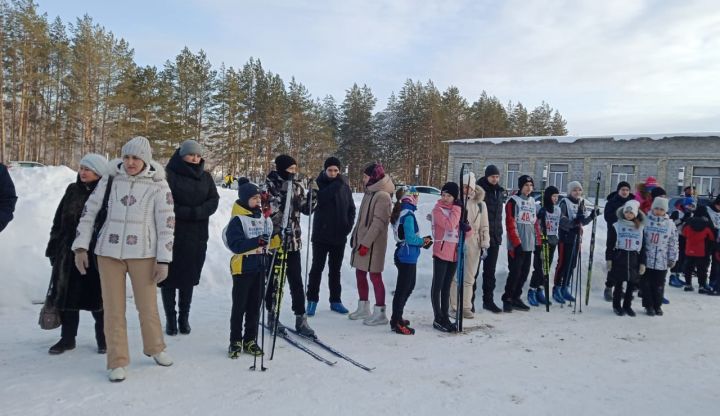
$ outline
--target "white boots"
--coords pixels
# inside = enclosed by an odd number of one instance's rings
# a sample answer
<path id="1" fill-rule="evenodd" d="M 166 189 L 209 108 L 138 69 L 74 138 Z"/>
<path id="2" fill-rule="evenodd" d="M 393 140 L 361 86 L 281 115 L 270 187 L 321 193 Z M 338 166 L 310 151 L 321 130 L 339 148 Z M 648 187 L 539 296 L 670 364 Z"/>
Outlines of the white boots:
<path id="1" fill-rule="evenodd" d="M 164 351 L 161 352 L 151 356 L 159 366 L 170 366 L 174 363 L 173 362 L 172 358 Z"/>
<path id="2" fill-rule="evenodd" d="M 108 374 L 109 381 L 114 382 L 120 382 L 125 380 L 127 376 L 127 369 L 124 367 L 118 367 L 110 370 Z M 164 351 L 160 352 L 151 356 L 158 365 L 167 367 L 172 365 L 173 361 L 169 354 Z"/>
<path id="3" fill-rule="evenodd" d="M 366 325 L 372 326 L 387 325 L 389 321 L 388 320 L 385 312 L 386 306 L 379 306 L 375 305 L 372 315 L 364 319 L 363 323 Z"/>
<path id="4" fill-rule="evenodd" d="M 348 315 L 349 319 L 353 320 L 364 319 L 370 316 L 370 305 L 369 301 L 365 301 L 359 300 L 357 310 L 353 312 Z"/>
<path id="5" fill-rule="evenodd" d="M 110 371 L 108 377 L 109 377 L 109 381 L 114 382 L 120 382 L 125 380 L 126 376 L 126 369 L 123 367 L 119 367 L 111 370 Z"/>

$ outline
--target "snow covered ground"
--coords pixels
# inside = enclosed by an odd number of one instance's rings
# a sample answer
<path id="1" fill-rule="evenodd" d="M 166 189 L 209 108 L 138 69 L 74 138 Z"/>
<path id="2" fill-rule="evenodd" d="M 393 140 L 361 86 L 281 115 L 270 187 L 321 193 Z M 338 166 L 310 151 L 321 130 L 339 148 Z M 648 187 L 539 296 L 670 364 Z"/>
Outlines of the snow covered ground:
<path id="1" fill-rule="evenodd" d="M 131 299 L 127 311 L 132 362 L 125 383 L 108 383 L 104 356 L 96 354 L 90 313 L 82 313 L 76 350 L 50 357 L 46 351 L 59 337 L 59 330 L 43 331 L 37 325 L 37 316 L 50 274 L 49 262 L 43 256 L 54 211 L 68 183 L 75 179 L 75 172 L 63 167 L 12 170 L 19 197 L 15 219 L 0 236 L 0 322 L 0 401 L 3 415 L 195 414 L 350 415 L 370 413 L 432 415 L 447 413 L 514 415 L 574 413 L 656 415 L 714 415 L 720 366 L 717 356 L 720 299 L 668 287 L 667 296 L 671 301 L 662 317 L 617 318 L 603 298 L 605 225 L 600 219 L 590 305 L 579 314 L 553 304 L 550 314 L 541 309 L 497 315 L 482 312 L 466 322 L 467 334 L 449 335 L 432 330 L 432 313 L 428 297 L 431 278 L 431 253 L 423 252 L 418 269 L 418 284 L 405 311 L 417 330 L 415 337 L 391 334 L 388 327 L 368 327 L 328 310 L 325 279 L 317 315 L 309 321 L 324 341 L 376 370 L 369 374 L 341 360 L 333 367 L 325 366 L 278 339 L 276 355 L 265 373 L 247 371 L 253 360 L 247 356 L 231 361 L 226 356 L 229 328 L 231 280 L 228 271 L 229 254 L 218 235 L 228 220 L 236 192 L 219 188 L 221 203 L 217 214 L 212 217 L 209 250 L 201 284 L 197 288 L 191 316 L 192 335 L 165 338 L 176 364 L 164 369 L 142 355 L 139 326 Z M 356 306 L 357 293 L 348 253 L 343 270 L 343 301 L 350 309 Z M 387 303 L 391 303 L 396 271 L 392 263 L 390 243 L 386 264 Z M 422 195 L 418 217 L 425 233 L 430 224 L 422 220 L 434 204 L 433 197 Z M 500 296 L 507 272 L 506 255 L 500 254 L 496 300 Z M 287 296 L 282 317 L 288 323 L 292 317 Z M 583 274 L 587 271 L 588 231 L 584 245 Z"/>

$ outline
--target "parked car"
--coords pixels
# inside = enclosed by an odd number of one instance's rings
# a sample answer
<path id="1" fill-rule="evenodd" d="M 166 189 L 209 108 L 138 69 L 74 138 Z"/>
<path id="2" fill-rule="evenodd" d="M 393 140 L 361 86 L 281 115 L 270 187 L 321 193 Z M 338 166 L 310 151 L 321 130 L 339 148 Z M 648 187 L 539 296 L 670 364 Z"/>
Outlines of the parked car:
<path id="1" fill-rule="evenodd" d="M 437 195 L 437 196 L 441 195 L 441 190 L 435 187 L 422 185 L 412 185 L 396 184 L 396 190 L 402 187 L 408 188 L 412 186 L 414 186 L 417 192 L 423 194 Z"/>
<path id="2" fill-rule="evenodd" d="M 28 168 L 45 167 L 45 165 L 38 162 L 28 161 L 11 161 L 7 164 L 8 168 Z"/>

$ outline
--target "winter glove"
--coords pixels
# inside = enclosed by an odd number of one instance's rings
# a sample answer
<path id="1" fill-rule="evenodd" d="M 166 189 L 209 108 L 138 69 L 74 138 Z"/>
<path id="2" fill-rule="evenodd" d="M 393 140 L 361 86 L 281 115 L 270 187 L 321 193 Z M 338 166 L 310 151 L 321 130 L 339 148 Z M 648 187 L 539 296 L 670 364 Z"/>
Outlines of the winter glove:
<path id="1" fill-rule="evenodd" d="M 460 224 L 460 229 L 464 232 L 466 233 L 472 230 L 472 229 L 467 219 Z"/>
<path id="2" fill-rule="evenodd" d="M 361 245 L 360 245 L 358 250 L 358 254 L 361 256 L 364 256 L 368 254 L 369 250 L 369 248 L 365 246 Z"/>
<path id="3" fill-rule="evenodd" d="M 516 252 L 517 248 L 512 248 L 514 249 L 508 250 L 508 252 L 509 258 L 514 260 L 516 256 Z"/>
<path id="4" fill-rule="evenodd" d="M 425 249 L 429 249 L 432 246 L 433 242 L 432 237 L 430 236 L 427 236 L 423 237 L 423 246 L 421 246 Z"/>
<path id="5" fill-rule="evenodd" d="M 646 269 L 646 265 L 642 264 L 640 264 L 639 269 L 639 275 L 641 276 L 645 274 Z"/>
<path id="6" fill-rule="evenodd" d="M 154 271 L 154 279 L 155 283 L 160 283 L 166 279 L 168 275 L 169 264 L 165 263 L 156 263 Z"/>
<path id="7" fill-rule="evenodd" d="M 270 241 L 270 236 L 266 234 L 265 234 L 258 236 L 258 246 L 260 247 L 264 247 L 268 245 Z"/>
<path id="8" fill-rule="evenodd" d="M 431 214 L 427 214 L 426 218 L 428 221 L 432 221 L 432 216 Z"/>
<path id="9" fill-rule="evenodd" d="M 610 270 L 611 272 L 612 266 L 612 262 L 613 264 L 612 260 L 607 260 L 606 263 L 608 273 Z"/>
<path id="10" fill-rule="evenodd" d="M 669 270 L 670 269 L 671 269 L 675 267 L 676 263 L 675 261 L 669 261 L 667 265 Z"/>
<path id="11" fill-rule="evenodd" d="M 83 249 L 78 249 L 75 253 L 74 259 L 76 267 L 82 276 L 87 274 L 87 269 L 89 266 L 89 262 L 88 255 L 87 251 Z"/>

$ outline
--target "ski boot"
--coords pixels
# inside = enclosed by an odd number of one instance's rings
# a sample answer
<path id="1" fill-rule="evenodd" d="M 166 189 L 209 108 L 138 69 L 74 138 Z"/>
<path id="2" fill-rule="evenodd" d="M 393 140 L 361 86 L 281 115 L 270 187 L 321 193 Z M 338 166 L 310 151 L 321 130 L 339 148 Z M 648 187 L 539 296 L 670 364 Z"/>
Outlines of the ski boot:
<path id="1" fill-rule="evenodd" d="M 296 315 L 296 321 L 295 326 L 296 330 L 299 334 L 308 338 L 316 338 L 314 330 L 310 328 L 308 324 L 306 315 Z"/>
<path id="2" fill-rule="evenodd" d="M 406 325 L 401 321 L 403 320 L 399 320 L 397 321 L 391 321 L 390 325 L 391 327 L 391 331 L 398 334 L 405 335 L 414 335 L 416 331 L 412 328 Z"/>
<path id="3" fill-rule="evenodd" d="M 446 319 L 441 321 L 435 320 L 433 323 L 433 328 L 434 328 L 442 332 L 452 333 L 457 332 L 457 326 L 451 322 L 450 321 L 449 319 Z"/>
<path id="4" fill-rule="evenodd" d="M 562 286 L 560 290 L 561 296 L 562 294 L 563 299 L 569 302 L 575 302 L 576 300 L 570 293 L 567 287 L 568 286 Z"/>
<path id="5" fill-rule="evenodd" d="M 240 340 L 236 342 L 232 342 L 228 348 L 228 357 L 232 359 L 235 359 L 240 358 L 239 357 L 242 352 L 243 348 L 243 344 Z"/>
<path id="6" fill-rule="evenodd" d="M 546 296 L 543 288 L 542 287 L 537 289 L 536 293 L 536 297 L 537 301 L 540 305 L 545 305 L 549 302 Z"/>
<path id="7" fill-rule="evenodd" d="M 552 292 L 552 297 L 554 301 L 560 304 L 565 304 L 565 300 L 561 293 L 560 288 L 559 286 L 554 286 Z"/>
<path id="8" fill-rule="evenodd" d="M 347 308 L 340 302 L 331 302 L 330 307 L 331 310 L 340 314 L 348 314 L 349 312 Z"/>
<path id="9" fill-rule="evenodd" d="M 267 325 L 271 332 L 274 330 L 275 326 L 275 316 L 273 312 L 269 311 L 268 310 L 267 321 Z M 284 325 L 278 320 L 277 325 L 277 333 L 283 336 L 287 335 L 287 331 Z"/>
<path id="10" fill-rule="evenodd" d="M 243 351 L 248 354 L 254 356 L 261 356 L 264 354 L 263 351 L 257 344 L 254 340 L 250 340 L 248 341 L 243 343 Z"/>
<path id="11" fill-rule="evenodd" d="M 535 289 L 530 288 L 528 291 L 527 298 L 528 302 L 531 306 L 538 307 L 539 303 L 537 297 L 537 290 Z"/>
<path id="12" fill-rule="evenodd" d="M 315 315 L 317 306 L 317 302 L 312 301 L 308 301 L 307 306 L 306 315 L 309 317 L 311 317 Z"/>

